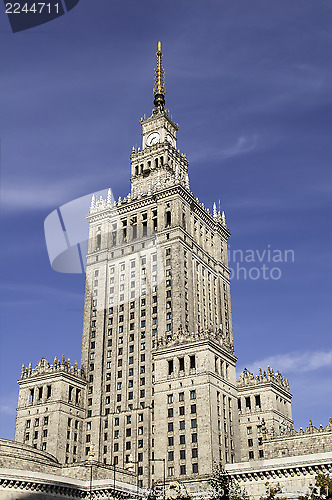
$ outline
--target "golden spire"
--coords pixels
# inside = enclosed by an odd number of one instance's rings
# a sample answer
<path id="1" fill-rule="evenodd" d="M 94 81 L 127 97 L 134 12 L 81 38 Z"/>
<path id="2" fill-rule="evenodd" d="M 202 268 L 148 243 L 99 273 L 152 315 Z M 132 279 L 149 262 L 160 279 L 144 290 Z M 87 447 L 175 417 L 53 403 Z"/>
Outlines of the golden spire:
<path id="1" fill-rule="evenodd" d="M 156 54 L 157 56 L 157 69 L 155 69 L 155 76 L 154 97 L 155 97 L 154 101 L 155 111 L 162 110 L 164 109 L 165 101 L 164 73 L 162 63 L 162 59 L 161 42 L 158 42 L 158 50 Z"/>

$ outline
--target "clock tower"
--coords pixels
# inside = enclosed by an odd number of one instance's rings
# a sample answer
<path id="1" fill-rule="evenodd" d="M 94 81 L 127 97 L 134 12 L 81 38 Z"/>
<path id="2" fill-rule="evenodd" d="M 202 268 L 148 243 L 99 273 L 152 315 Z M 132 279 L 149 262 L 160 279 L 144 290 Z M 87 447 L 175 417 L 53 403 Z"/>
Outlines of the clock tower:
<path id="1" fill-rule="evenodd" d="M 188 170 L 188 163 L 185 155 L 181 154 L 176 148 L 176 135 L 179 128 L 177 124 L 173 122 L 165 108 L 165 100 L 164 71 L 162 65 L 162 61 L 161 42 L 158 43 L 157 60 L 157 67 L 155 76 L 154 97 L 154 108 L 151 116 L 141 121 L 142 129 L 142 149 L 140 148 L 136 151 L 134 147 L 131 157 L 131 172 L 132 196 L 138 196 L 152 193 L 155 188 L 172 183 L 176 180 L 189 189 Z"/>

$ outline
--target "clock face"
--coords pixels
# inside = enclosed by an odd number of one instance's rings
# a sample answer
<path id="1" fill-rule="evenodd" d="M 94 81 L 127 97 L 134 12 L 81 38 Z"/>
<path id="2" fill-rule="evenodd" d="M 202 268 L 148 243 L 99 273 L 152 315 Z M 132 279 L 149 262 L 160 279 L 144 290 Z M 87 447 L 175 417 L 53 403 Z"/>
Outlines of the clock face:
<path id="1" fill-rule="evenodd" d="M 171 144 L 174 146 L 174 140 L 170 134 L 167 134 L 166 136 L 166 140 Z"/>
<path id="2" fill-rule="evenodd" d="M 146 142 L 147 146 L 151 146 L 159 142 L 159 137 L 160 137 L 158 132 L 153 132 L 147 137 L 147 141 Z"/>

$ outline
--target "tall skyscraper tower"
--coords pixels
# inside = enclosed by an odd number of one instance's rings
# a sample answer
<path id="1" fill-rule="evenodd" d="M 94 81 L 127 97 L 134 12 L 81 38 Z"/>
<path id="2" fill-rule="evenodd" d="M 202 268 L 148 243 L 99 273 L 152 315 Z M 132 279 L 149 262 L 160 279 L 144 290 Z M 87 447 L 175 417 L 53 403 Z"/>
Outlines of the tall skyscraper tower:
<path id="1" fill-rule="evenodd" d="M 237 461 L 238 447 L 237 439 L 238 433 L 236 382 L 231 313 L 227 242 L 229 236 L 224 217 L 215 206 L 211 214 L 190 191 L 187 158 L 177 147 L 178 128 L 165 109 L 165 93 L 161 46 L 159 42 L 155 80 L 153 113 L 149 118 L 142 120 L 142 147 L 131 152 L 131 192 L 126 198 L 113 202 L 110 194 L 107 200 L 93 198 L 89 214 L 89 246 L 87 260 L 84 324 L 81 366 L 87 376 L 86 417 L 83 441 L 83 456 L 88 454 L 93 443 L 98 461 L 125 467 L 132 463 L 138 475 L 140 486 L 148 487 L 163 477 L 164 467 L 167 480 L 177 478 L 190 483 L 206 480 L 215 464 Z"/>

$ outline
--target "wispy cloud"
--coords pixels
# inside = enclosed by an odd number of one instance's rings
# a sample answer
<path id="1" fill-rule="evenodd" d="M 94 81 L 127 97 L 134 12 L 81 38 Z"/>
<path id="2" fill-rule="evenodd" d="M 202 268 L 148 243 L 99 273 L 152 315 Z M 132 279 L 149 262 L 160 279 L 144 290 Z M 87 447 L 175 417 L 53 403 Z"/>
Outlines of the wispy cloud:
<path id="1" fill-rule="evenodd" d="M 1 399 L 0 406 L 0 414 L 6 415 L 10 415 L 11 416 L 16 414 L 17 396 L 17 392 L 13 392 L 9 393 L 6 395 L 4 395 L 5 390 L 3 386 L 2 391 L 3 395 Z"/>
<path id="2" fill-rule="evenodd" d="M 4 209 L 12 211 L 32 210 L 50 208 L 55 208 L 76 198 L 90 193 L 91 186 L 91 182 L 100 183 L 105 175 L 93 176 L 86 175 L 74 178 L 65 176 L 59 180 L 50 179 L 46 179 L 42 181 L 38 180 L 30 179 L 30 183 L 26 178 L 21 182 L 8 181 L 3 183 L 1 194 L 1 204 Z M 104 190 L 112 186 L 104 185 Z M 95 192 L 100 191 L 96 188 Z"/>
<path id="3" fill-rule="evenodd" d="M 9 415 L 15 415 L 16 413 L 16 411 L 15 406 L 8 405 L 4 404 L 1 404 L 0 407 L 0 413 L 1 413 Z"/>
<path id="4" fill-rule="evenodd" d="M 63 289 L 58 289 L 53 287 L 42 285 L 33 285 L 24 283 L 8 284 L 0 284 L 0 290 L 2 289 L 6 290 L 7 296 L 6 300 L 3 300 L 2 304 L 6 306 L 13 305 L 21 305 L 34 304 L 52 300 L 54 301 L 67 299 L 72 301 L 75 300 L 82 300 L 82 295 L 78 293 L 73 292 Z"/>
<path id="5" fill-rule="evenodd" d="M 191 153 L 190 158 L 191 163 L 209 159 L 209 160 L 220 161 L 230 158 L 249 153 L 256 149 L 258 145 L 258 135 L 245 136 L 243 135 L 237 138 L 236 142 L 230 145 L 224 147 L 214 148 L 208 148 L 195 152 Z"/>
<path id="6" fill-rule="evenodd" d="M 259 367 L 265 370 L 268 365 L 275 370 L 279 370 L 283 375 L 287 375 L 290 373 L 294 373 L 314 371 L 326 367 L 332 367 L 332 350 L 328 351 L 295 351 L 284 354 L 280 354 L 261 359 L 250 363 L 246 366 L 248 370 L 257 374 Z"/>

